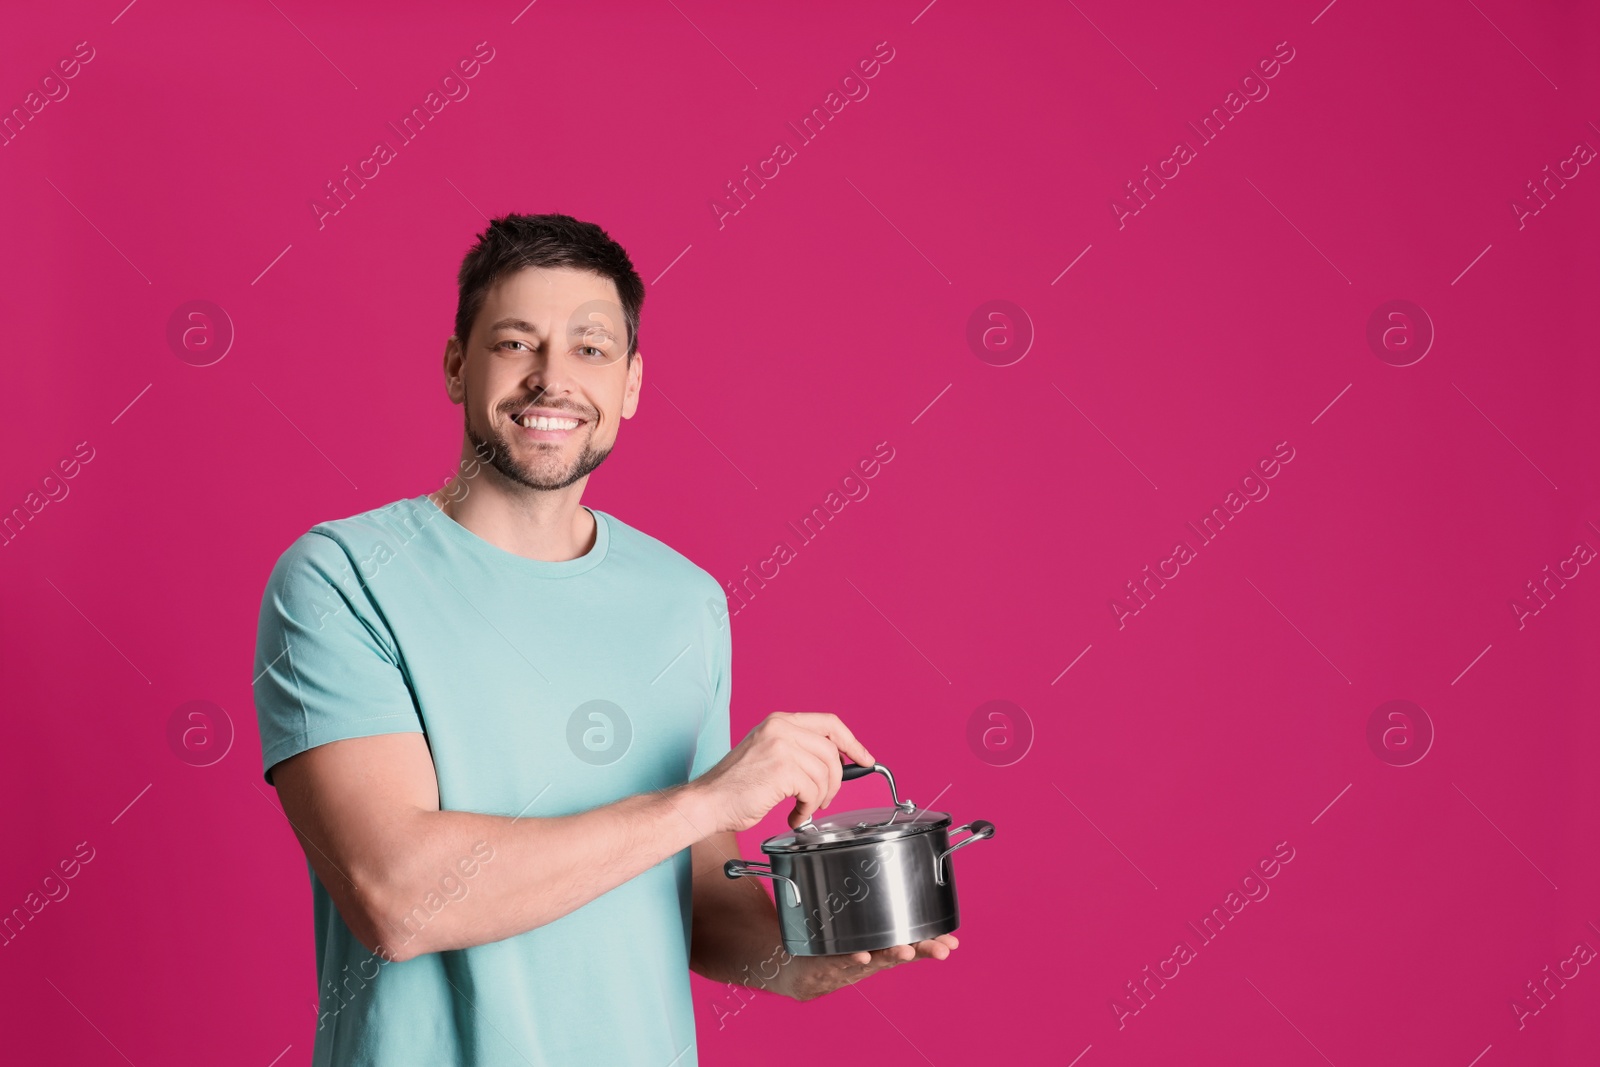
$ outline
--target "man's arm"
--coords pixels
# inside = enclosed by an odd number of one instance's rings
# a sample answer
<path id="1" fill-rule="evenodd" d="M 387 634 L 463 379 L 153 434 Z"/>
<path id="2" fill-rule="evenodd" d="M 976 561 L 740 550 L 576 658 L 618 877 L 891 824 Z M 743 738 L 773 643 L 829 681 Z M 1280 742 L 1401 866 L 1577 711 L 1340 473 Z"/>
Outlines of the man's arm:
<path id="1" fill-rule="evenodd" d="M 397 733 L 337 741 L 309 749 L 274 766 L 272 775 L 286 814 L 312 866 L 355 936 L 372 952 L 397 962 L 423 954 L 497 941 L 559 918 L 678 852 L 703 836 L 696 826 L 710 824 L 697 795 L 685 786 L 634 796 L 578 814 L 555 817 L 512 817 L 440 810 L 435 769 L 422 733 Z"/>
<path id="2" fill-rule="evenodd" d="M 761 721 L 731 752 L 698 779 L 662 791 L 636 795 L 582 813 L 548 818 L 503 816 L 440 810 L 436 772 L 423 734 L 412 732 L 351 738 L 319 745 L 275 764 L 272 777 L 287 816 L 311 864 L 353 934 L 371 951 L 396 961 L 505 939 L 557 919 L 708 836 L 748 829 L 785 798 L 795 799 L 789 823 L 796 826 L 834 798 L 842 779 L 841 751 L 857 762 L 872 763 L 870 755 L 836 716 L 816 713 L 776 713 Z"/>
<path id="3" fill-rule="evenodd" d="M 723 863 L 740 855 L 737 839 L 731 831 L 711 835 L 692 846 L 693 894 L 690 969 L 710 981 L 773 989 L 788 955 L 783 946 L 778 917 L 773 901 L 754 878 L 726 878 Z"/>

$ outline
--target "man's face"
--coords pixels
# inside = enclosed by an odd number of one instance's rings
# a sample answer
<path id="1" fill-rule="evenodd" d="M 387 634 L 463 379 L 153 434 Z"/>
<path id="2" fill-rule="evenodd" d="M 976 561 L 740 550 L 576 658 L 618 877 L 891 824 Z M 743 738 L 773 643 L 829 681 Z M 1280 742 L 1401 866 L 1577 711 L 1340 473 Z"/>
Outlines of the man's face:
<path id="1" fill-rule="evenodd" d="M 466 437 L 482 457 L 492 449 L 491 465 L 509 480 L 536 490 L 559 490 L 582 479 L 605 459 L 615 442 L 620 421 L 635 414 L 642 373 L 642 354 L 627 360 L 627 329 L 616 288 L 609 278 L 577 269 L 530 267 L 500 280 L 489 292 L 467 339 L 452 338 L 446 347 L 445 366 L 450 399 L 465 406 Z"/>

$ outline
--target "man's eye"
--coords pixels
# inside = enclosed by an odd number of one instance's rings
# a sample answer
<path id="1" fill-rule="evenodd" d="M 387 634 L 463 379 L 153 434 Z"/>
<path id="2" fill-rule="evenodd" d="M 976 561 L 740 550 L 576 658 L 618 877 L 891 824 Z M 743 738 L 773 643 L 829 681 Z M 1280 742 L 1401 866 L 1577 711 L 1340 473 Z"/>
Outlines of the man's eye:
<path id="1" fill-rule="evenodd" d="M 593 346 L 583 346 L 582 351 L 589 353 L 593 353 L 595 357 L 606 358 L 607 354 L 603 350 Z"/>
<path id="2" fill-rule="evenodd" d="M 497 347 L 503 348 L 508 345 L 519 345 L 526 349 L 527 347 L 525 343 L 517 340 L 502 341 Z"/>

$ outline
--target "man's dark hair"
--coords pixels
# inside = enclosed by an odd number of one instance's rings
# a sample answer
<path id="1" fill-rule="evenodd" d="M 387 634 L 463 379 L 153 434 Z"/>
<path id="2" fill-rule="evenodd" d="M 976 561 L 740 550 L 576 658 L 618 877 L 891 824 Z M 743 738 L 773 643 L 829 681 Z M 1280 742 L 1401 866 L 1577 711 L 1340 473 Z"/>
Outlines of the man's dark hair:
<path id="1" fill-rule="evenodd" d="M 504 277 L 529 267 L 564 267 L 590 271 L 613 281 L 619 295 L 628 335 L 627 357 L 630 362 L 638 348 L 640 310 L 645 294 L 644 287 L 626 252 L 600 226 L 562 214 L 510 214 L 494 219 L 464 257 L 458 275 L 459 294 L 454 330 L 463 347 L 467 344 L 471 328 L 493 285 Z"/>

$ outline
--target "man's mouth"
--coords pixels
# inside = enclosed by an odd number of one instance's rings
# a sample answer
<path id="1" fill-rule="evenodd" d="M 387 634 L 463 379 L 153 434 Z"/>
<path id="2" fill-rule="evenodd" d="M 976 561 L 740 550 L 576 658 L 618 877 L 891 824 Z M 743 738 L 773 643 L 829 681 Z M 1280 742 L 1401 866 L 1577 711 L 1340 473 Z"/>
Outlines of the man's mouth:
<path id="1" fill-rule="evenodd" d="M 508 414 L 508 418 L 522 429 L 527 438 L 538 441 L 564 441 L 587 420 L 563 410 L 530 406 Z"/>
<path id="2" fill-rule="evenodd" d="M 547 431 L 554 430 L 573 430 L 580 424 L 581 420 L 574 418 L 565 418 L 528 415 L 520 417 L 513 416 L 513 420 L 519 425 L 527 429 Z"/>

